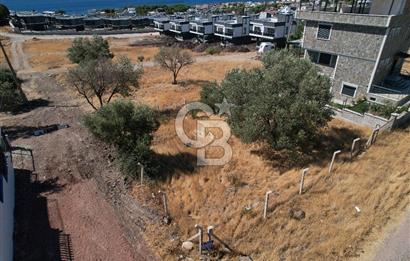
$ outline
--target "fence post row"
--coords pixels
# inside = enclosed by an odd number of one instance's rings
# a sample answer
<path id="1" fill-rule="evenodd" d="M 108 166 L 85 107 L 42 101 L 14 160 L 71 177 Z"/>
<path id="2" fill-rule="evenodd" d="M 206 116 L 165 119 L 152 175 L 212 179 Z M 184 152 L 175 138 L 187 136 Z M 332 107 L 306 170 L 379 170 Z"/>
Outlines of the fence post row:
<path id="1" fill-rule="evenodd" d="M 356 138 L 355 140 L 354 138 L 351 149 L 350 157 L 351 161 L 353 159 L 356 143 L 358 142 L 362 139 L 359 138 Z"/>
<path id="2" fill-rule="evenodd" d="M 305 176 L 309 169 L 310 168 L 306 168 L 302 171 L 301 175 L 300 186 L 299 190 L 299 194 L 300 196 L 303 192 L 304 182 Z"/>
<path id="3" fill-rule="evenodd" d="M 335 159 L 338 154 L 341 153 L 341 150 L 338 150 L 334 152 L 333 155 L 331 163 L 329 167 L 329 174 L 331 174 L 331 170 L 332 171 Z"/>
<path id="4" fill-rule="evenodd" d="M 264 207 L 263 214 L 263 218 L 266 219 L 267 211 L 268 204 L 270 193 L 271 195 L 272 191 L 268 191 L 267 193 L 266 191 L 265 198 Z"/>

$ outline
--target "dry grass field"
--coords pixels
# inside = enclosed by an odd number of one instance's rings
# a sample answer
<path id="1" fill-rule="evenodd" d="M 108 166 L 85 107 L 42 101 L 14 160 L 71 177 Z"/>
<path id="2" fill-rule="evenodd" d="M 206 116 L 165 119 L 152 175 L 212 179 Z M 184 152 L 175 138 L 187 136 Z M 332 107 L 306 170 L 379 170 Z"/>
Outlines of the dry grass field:
<path id="1" fill-rule="evenodd" d="M 252 68 L 261 64 L 257 60 L 246 63 L 238 61 L 228 61 L 213 61 L 199 62 L 182 69 L 178 78 L 179 84 L 175 85 L 171 84 L 172 80 L 172 76 L 170 72 L 158 67 L 150 67 L 144 69 L 144 74 L 140 83 L 141 87 L 133 96 L 138 100 L 150 105 L 150 106 L 163 108 L 179 106 L 185 101 L 187 102 L 197 100 L 199 99 L 199 94 L 201 85 L 207 82 L 218 81 L 222 79 L 226 73 L 234 68 Z"/>
<path id="2" fill-rule="evenodd" d="M 2 37 L 1 40 L 4 48 L 9 58 L 10 58 L 11 54 L 11 43 L 10 39 Z M 0 52 L 0 63 L 2 66 L 6 66 L 6 61 L 4 56 L 2 52 Z"/>
<path id="3" fill-rule="evenodd" d="M 40 71 L 59 68 L 64 68 L 70 63 L 66 56 L 66 51 L 71 45 L 73 39 L 40 39 L 32 38 L 34 39 L 23 41 L 23 49 L 29 60 L 30 65 L 36 70 Z M 116 56 L 128 56 L 133 63 L 138 63 L 138 56 L 143 56 L 145 61 L 152 61 L 153 57 L 158 51 L 160 47 L 146 46 L 130 46 L 130 39 L 124 38 L 108 38 L 112 53 Z M 192 53 L 193 56 L 198 56 L 202 54 Z"/>
<path id="4" fill-rule="evenodd" d="M 323 153 L 313 151 L 312 156 L 283 167 L 282 163 L 286 158 L 276 155 L 266 155 L 262 145 L 246 145 L 233 136 L 230 141 L 233 151 L 233 158 L 230 163 L 222 167 L 196 167 L 196 158 L 194 150 L 183 145 L 175 135 L 173 121 L 163 124 L 155 136 L 154 150 L 168 161 L 169 177 L 167 181 L 159 185 L 168 195 L 170 210 L 175 226 L 150 229 L 159 238 L 151 242 L 164 259 L 171 260 L 178 254 L 183 254 L 180 249 L 181 242 L 195 234 L 194 224 L 215 226 L 215 233 L 238 251 L 251 255 L 254 260 L 342 260 L 360 255 L 364 242 L 372 232 L 378 231 L 385 226 L 389 219 L 404 210 L 409 203 L 410 185 L 410 131 L 400 131 L 379 137 L 377 144 L 351 162 L 347 152 L 354 137 L 361 137 L 364 141 L 369 134 L 369 129 L 362 129 L 334 119 L 323 132 L 324 138 Z M 337 160 L 333 174 L 328 175 L 328 166 L 332 152 L 338 148 L 345 152 Z M 271 199 L 268 210 L 268 218 L 263 220 L 262 215 L 264 194 L 270 190 L 277 192 Z M 305 181 L 305 192 L 302 196 L 298 195 L 300 172 L 305 166 L 310 168 Z M 290 209 L 301 209 L 306 212 L 306 218 L 300 221 L 289 218 Z M 140 201 L 142 194 L 148 195 L 147 188 L 135 187 L 133 192 Z M 191 119 L 186 122 L 185 128 L 193 133 L 195 121 Z M 354 206 L 359 206 L 361 212 L 357 213 Z M 196 249 L 189 254 L 192 257 L 196 255 Z M 156 202 L 160 210 L 160 201 Z M 154 186 L 153 191 L 159 188 Z"/>
<path id="5" fill-rule="evenodd" d="M 381 230 L 390 219 L 409 206 L 410 183 L 410 130 L 403 130 L 379 137 L 377 143 L 350 162 L 348 151 L 354 138 L 361 137 L 364 142 L 371 131 L 337 120 L 332 120 L 327 128 L 322 129 L 322 145 L 307 155 L 279 153 L 268 149 L 262 144 L 245 144 L 233 135 L 229 142 L 233 150 L 233 159 L 223 167 L 196 167 L 196 150 L 186 147 L 176 136 L 173 119 L 163 122 L 155 135 L 153 149 L 167 168 L 165 172 L 167 179 L 144 187 L 135 186 L 132 192 L 137 200 L 161 211 L 161 200 L 157 197 L 152 199 L 151 194 L 159 189 L 166 191 L 173 225 L 154 225 L 147 227 L 146 239 L 163 260 L 174 260 L 180 255 L 187 255 L 197 259 L 197 252 L 183 253 L 180 244 L 195 233 L 194 224 L 200 224 L 204 226 L 213 225 L 217 235 L 238 251 L 252 256 L 253 260 L 343 260 L 360 255 L 366 241 L 371 234 Z M 181 71 L 178 85 L 171 85 L 171 74 L 157 67 L 147 67 L 140 82 L 140 89 L 132 93 L 132 99 L 160 109 L 180 107 L 183 102 L 198 100 L 201 85 L 207 82 L 222 80 L 225 74 L 233 68 L 249 69 L 260 65 L 259 61 L 216 60 L 209 59 L 189 66 Z M 33 69 L 40 71 L 70 66 L 65 50 L 71 45 L 71 40 L 33 40 L 23 42 L 23 49 Z M 136 62 L 139 55 L 143 55 L 146 61 L 151 61 L 158 47 L 131 47 L 127 39 L 111 39 L 110 44 L 115 55 L 126 55 Z M 270 190 L 277 192 L 271 199 L 266 220 L 262 218 L 263 201 L 265 193 Z M 305 194 L 297 195 L 301 169 L 310 167 L 305 182 Z M 330 176 L 327 171 L 332 152 L 338 149 L 344 150 L 336 162 L 334 171 Z M 289 218 L 289 210 L 302 209 L 307 216 L 300 221 Z M 185 128 L 191 136 L 195 133 L 195 120 L 190 118 L 185 121 Z M 217 149 L 207 150 L 208 156 L 217 156 L 221 151 Z M 355 205 L 361 209 L 359 214 L 355 209 Z M 59 80 L 64 81 L 60 74 Z"/>

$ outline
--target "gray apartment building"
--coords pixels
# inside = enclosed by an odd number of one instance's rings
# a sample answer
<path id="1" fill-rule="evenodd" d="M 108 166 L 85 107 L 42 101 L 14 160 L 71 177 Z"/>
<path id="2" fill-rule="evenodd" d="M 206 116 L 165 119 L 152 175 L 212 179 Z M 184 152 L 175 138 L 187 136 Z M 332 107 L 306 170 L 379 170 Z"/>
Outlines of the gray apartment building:
<path id="1" fill-rule="evenodd" d="M 404 59 L 408 56 L 410 44 L 410 0 L 355 0 L 352 5 L 337 0 L 333 5 L 326 1 L 320 1 L 320 5 L 309 5 L 297 11 L 296 18 L 305 21 L 305 26 L 302 46 L 305 51 L 305 58 L 308 58 L 319 67 L 320 71 L 330 77 L 332 81 L 332 92 L 335 102 L 351 104 L 355 101 L 365 98 L 369 101 L 384 104 L 402 105 L 410 100 L 410 78 L 403 73 L 402 67 Z"/>

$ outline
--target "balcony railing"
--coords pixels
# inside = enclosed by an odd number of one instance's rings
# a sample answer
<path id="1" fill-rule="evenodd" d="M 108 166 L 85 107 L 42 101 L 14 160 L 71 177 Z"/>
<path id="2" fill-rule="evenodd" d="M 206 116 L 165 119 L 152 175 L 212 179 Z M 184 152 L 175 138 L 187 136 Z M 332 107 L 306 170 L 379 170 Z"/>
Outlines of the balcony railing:
<path id="1" fill-rule="evenodd" d="M 249 33 L 252 34 L 263 36 L 273 37 L 275 36 L 275 32 L 273 32 L 267 31 L 263 32 L 260 30 L 250 30 Z"/>
<path id="2" fill-rule="evenodd" d="M 340 12 L 341 10 L 345 13 L 368 14 L 371 6 L 372 0 L 355 0 L 351 1 L 338 1 L 332 4 L 331 1 L 315 1 L 311 2 L 305 6 L 306 11 L 311 11 L 334 12 Z M 302 8 L 302 0 L 300 2 L 299 10 Z"/>
<path id="3" fill-rule="evenodd" d="M 200 33 L 204 33 L 205 31 L 204 27 L 192 27 L 191 26 L 190 31 L 192 31 Z"/>

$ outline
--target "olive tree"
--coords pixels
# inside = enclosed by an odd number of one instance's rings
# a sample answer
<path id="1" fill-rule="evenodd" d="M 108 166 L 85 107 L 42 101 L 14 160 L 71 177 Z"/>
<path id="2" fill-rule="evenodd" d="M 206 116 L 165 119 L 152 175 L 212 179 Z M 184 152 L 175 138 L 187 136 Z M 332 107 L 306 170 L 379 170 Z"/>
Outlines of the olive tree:
<path id="1" fill-rule="evenodd" d="M 131 89 L 138 89 L 138 82 L 143 72 L 141 65 L 135 69 L 135 67 L 127 57 L 120 57 L 117 62 L 109 59 L 102 58 L 81 63 L 76 67 L 68 71 L 67 78 L 68 82 L 72 85 L 81 96 L 83 96 L 91 107 L 96 110 L 104 105 L 109 103 L 116 93 L 122 96 L 128 96 Z"/>
<path id="2" fill-rule="evenodd" d="M 155 161 L 155 156 L 150 147 L 154 132 L 158 129 L 159 125 L 156 114 L 150 107 L 143 105 L 135 105 L 130 101 L 119 99 L 109 104 L 105 105 L 96 111 L 85 116 L 82 122 L 94 136 L 103 141 L 116 147 L 117 153 L 116 159 L 119 164 L 121 169 L 126 176 L 136 179 L 138 171 L 138 163 L 143 164 L 147 175 L 153 176 L 157 173 L 158 165 Z"/>
<path id="3" fill-rule="evenodd" d="M 23 105 L 28 101 L 21 87 L 21 81 L 15 77 L 10 69 L 4 67 L 0 67 L 0 111 L 15 111 L 19 109 Z"/>
<path id="4" fill-rule="evenodd" d="M 325 126 L 331 117 L 331 111 L 326 105 L 331 101 L 330 86 L 330 78 L 321 75 L 310 61 L 298 58 L 287 51 L 269 52 L 263 59 L 263 67 L 251 70 L 242 70 L 236 69 L 228 73 L 221 84 L 214 83 L 203 88 L 201 95 L 202 101 L 206 103 L 219 103 L 225 98 L 234 105 L 231 109 L 231 116 L 228 120 L 234 133 L 246 142 L 265 141 L 272 145 L 275 149 L 296 149 L 306 148 L 313 144 L 320 129 Z"/>
<path id="5" fill-rule="evenodd" d="M 94 36 L 91 38 L 78 38 L 74 39 L 71 47 L 67 51 L 67 55 L 70 61 L 77 64 L 85 62 L 88 62 L 92 60 L 96 60 L 104 58 L 113 58 L 113 54 L 110 52 L 109 45 L 108 41 L 103 39 L 101 36 Z"/>
<path id="6" fill-rule="evenodd" d="M 161 67 L 172 72 L 173 80 L 172 84 L 177 84 L 177 78 L 179 73 L 182 68 L 193 63 L 194 60 L 189 52 L 177 47 L 164 47 L 154 56 L 154 61 Z"/>

